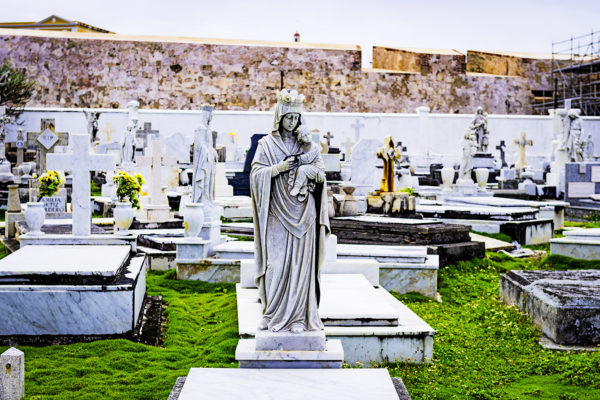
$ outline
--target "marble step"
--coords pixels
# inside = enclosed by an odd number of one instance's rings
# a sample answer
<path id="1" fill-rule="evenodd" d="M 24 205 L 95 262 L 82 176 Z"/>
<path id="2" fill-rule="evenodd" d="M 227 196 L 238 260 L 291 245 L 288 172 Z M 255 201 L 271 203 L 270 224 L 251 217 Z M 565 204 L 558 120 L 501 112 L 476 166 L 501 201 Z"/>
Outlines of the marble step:
<path id="1" fill-rule="evenodd" d="M 317 400 L 353 400 L 363 399 L 398 400 L 399 397 L 386 368 L 371 369 L 325 369 L 321 370 L 307 369 L 245 369 L 223 368 L 191 368 L 178 399 L 185 400 L 217 399 L 224 400 L 256 399 Z"/>

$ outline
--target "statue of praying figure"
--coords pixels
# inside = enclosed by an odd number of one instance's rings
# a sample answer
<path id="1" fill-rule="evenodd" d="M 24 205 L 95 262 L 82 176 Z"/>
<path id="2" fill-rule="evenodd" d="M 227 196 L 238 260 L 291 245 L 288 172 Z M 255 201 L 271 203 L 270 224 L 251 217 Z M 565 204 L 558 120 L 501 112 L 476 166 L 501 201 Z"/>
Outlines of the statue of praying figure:
<path id="1" fill-rule="evenodd" d="M 212 119 L 212 114 L 213 106 L 203 106 L 202 119 L 201 123 L 197 126 L 194 132 L 193 172 L 192 202 L 197 203 L 212 203 L 215 198 L 215 184 L 216 166 L 218 159 L 218 155 L 212 144 L 212 133 L 210 129 L 210 123 Z"/>
<path id="2" fill-rule="evenodd" d="M 253 160 L 250 176 L 250 186 L 254 216 L 256 273 L 255 278 L 262 307 L 262 316 L 258 330 L 287 331 L 298 334 L 311 330 L 322 330 L 324 326 L 319 316 L 318 308 L 320 295 L 320 267 L 324 259 L 326 236 L 330 233 L 324 165 L 320 153 L 312 154 L 305 160 L 320 170 L 314 176 L 315 189 L 304 197 L 292 195 L 293 185 L 289 184 L 291 171 L 301 168 L 297 155 L 302 154 L 305 143 L 298 140 L 298 131 L 302 123 L 302 104 L 305 97 L 296 92 L 284 89 L 278 95 L 273 127 L 270 134 L 260 140 Z"/>
<path id="3" fill-rule="evenodd" d="M 402 155 L 401 150 L 395 146 L 392 136 L 384 137 L 384 144 L 376 153 L 377 157 L 383 159 L 383 175 L 380 190 L 382 193 L 395 191 L 395 179 L 394 168 L 396 161 L 400 159 Z"/>
<path id="4" fill-rule="evenodd" d="M 474 119 L 471 123 L 470 128 L 474 132 L 476 139 L 478 147 L 478 151 L 486 153 L 489 143 L 489 132 L 487 126 L 487 114 L 483 113 L 483 109 L 480 105 L 476 110 L 476 114 Z"/>

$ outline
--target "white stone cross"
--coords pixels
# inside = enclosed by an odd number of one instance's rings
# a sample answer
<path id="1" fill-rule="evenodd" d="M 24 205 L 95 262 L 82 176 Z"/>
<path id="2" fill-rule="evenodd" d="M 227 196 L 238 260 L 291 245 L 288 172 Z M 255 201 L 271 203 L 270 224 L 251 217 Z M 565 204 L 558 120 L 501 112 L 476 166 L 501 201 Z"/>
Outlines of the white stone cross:
<path id="1" fill-rule="evenodd" d="M 345 159 L 346 161 L 350 161 L 351 157 L 351 150 L 355 143 L 350 137 L 347 137 L 343 143 L 342 141 L 342 145 L 345 149 L 346 158 Z"/>
<path id="2" fill-rule="evenodd" d="M 350 126 L 355 129 L 355 141 L 361 140 L 360 139 L 360 129 L 365 127 L 365 125 L 361 123 L 359 119 L 358 118 L 354 124 Z"/>
<path id="3" fill-rule="evenodd" d="M 151 170 L 150 187 L 150 204 L 155 205 L 161 205 L 162 179 L 162 143 L 158 140 L 153 140 L 151 143 L 151 156 L 137 156 L 136 161 L 138 166 L 149 166 Z"/>
<path id="4" fill-rule="evenodd" d="M 533 144 L 532 140 L 527 140 L 525 132 L 521 132 L 518 140 L 512 141 L 517 145 L 518 149 L 518 159 L 515 165 L 515 169 L 523 169 L 528 165 L 526 159 L 526 146 L 532 146 Z"/>
<path id="5" fill-rule="evenodd" d="M 52 169 L 72 172 L 72 187 L 73 235 L 80 236 L 89 236 L 91 232 L 90 186 L 90 171 L 111 171 L 115 169 L 117 161 L 115 155 L 107 154 L 94 154 L 90 153 L 89 134 L 78 134 L 76 135 L 71 135 L 71 141 L 73 146 L 72 153 L 59 154 L 53 153 L 47 155 L 47 168 Z"/>
<path id="6" fill-rule="evenodd" d="M 159 134 L 159 130 L 152 130 L 151 125 L 152 124 L 148 122 L 144 122 L 143 129 L 136 130 L 136 138 L 141 138 L 143 141 L 143 147 L 144 151 L 148 146 L 148 143 L 150 138 L 157 138 Z"/>

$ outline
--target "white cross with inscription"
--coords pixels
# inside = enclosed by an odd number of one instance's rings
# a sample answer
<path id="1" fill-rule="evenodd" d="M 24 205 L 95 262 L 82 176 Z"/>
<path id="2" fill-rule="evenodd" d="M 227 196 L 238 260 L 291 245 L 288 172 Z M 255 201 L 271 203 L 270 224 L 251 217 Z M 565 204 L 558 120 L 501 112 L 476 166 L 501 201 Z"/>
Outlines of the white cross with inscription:
<path id="1" fill-rule="evenodd" d="M 72 172 L 72 189 L 73 235 L 80 236 L 89 236 L 91 232 L 90 186 L 90 171 L 110 171 L 115 169 L 117 161 L 115 155 L 107 154 L 94 154 L 90 153 L 89 134 L 77 134 L 70 137 L 73 148 L 72 153 L 59 154 L 53 153 L 47 155 L 47 168 L 57 170 L 68 171 Z"/>
<path id="2" fill-rule="evenodd" d="M 365 125 L 361 123 L 359 119 L 358 118 L 354 124 L 350 126 L 355 129 L 355 141 L 359 141 L 360 139 L 360 129 L 365 127 Z"/>

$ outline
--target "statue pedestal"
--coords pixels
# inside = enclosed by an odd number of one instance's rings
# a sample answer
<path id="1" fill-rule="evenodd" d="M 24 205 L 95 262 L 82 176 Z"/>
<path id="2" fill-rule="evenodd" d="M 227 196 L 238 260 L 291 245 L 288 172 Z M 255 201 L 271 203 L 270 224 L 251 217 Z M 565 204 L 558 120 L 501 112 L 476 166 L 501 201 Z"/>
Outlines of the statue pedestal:
<path id="1" fill-rule="evenodd" d="M 176 257 L 175 262 L 176 264 L 180 263 L 184 264 L 201 262 L 208 257 L 209 247 L 209 241 L 196 237 L 186 237 L 176 242 Z"/>
<path id="2" fill-rule="evenodd" d="M 341 368 L 344 356 L 343 348 L 340 339 L 325 340 L 323 350 L 306 350 L 292 349 L 297 346 L 306 348 L 312 345 L 321 345 L 325 335 L 321 330 L 323 338 L 315 336 L 315 332 L 308 332 L 297 334 L 287 332 L 267 333 L 259 339 L 262 331 L 257 331 L 257 339 L 241 339 L 236 349 L 235 356 L 240 368 L 259 368 L 263 369 L 278 368 L 296 369 L 335 368 Z M 269 347 L 280 346 L 280 348 L 272 350 L 258 350 L 259 345 Z"/>
<path id="3" fill-rule="evenodd" d="M 474 157 L 473 162 L 473 170 L 476 170 L 478 168 L 486 168 L 490 170 L 494 170 L 494 159 L 493 155 L 489 153 L 485 153 L 477 152 Z"/>

